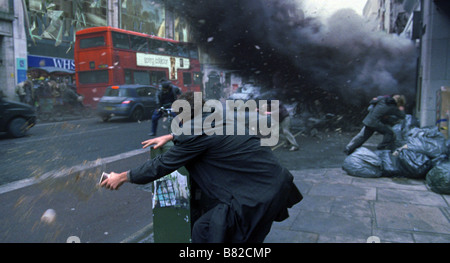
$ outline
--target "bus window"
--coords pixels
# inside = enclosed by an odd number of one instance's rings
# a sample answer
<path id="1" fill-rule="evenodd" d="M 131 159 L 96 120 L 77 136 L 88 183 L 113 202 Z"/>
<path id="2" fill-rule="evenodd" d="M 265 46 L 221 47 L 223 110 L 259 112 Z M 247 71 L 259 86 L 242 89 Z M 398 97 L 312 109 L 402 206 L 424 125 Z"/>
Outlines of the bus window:
<path id="1" fill-rule="evenodd" d="M 176 56 L 176 46 L 172 43 L 168 42 L 164 44 L 166 44 L 165 52 L 166 51 L 165 53 L 171 56 Z"/>
<path id="2" fill-rule="evenodd" d="M 133 72 L 134 80 L 134 84 L 144 84 L 146 85 L 150 84 L 150 76 L 148 72 L 149 71 L 135 71 Z"/>
<path id="3" fill-rule="evenodd" d="M 79 46 L 81 49 L 95 47 L 105 46 L 105 43 L 104 36 L 99 36 L 97 37 L 87 38 L 81 39 L 79 43 L 80 43 Z"/>
<path id="4" fill-rule="evenodd" d="M 143 37 L 130 35 L 130 39 L 131 45 L 131 49 L 132 49 L 139 52 L 148 52 L 148 48 L 147 39 Z"/>
<path id="5" fill-rule="evenodd" d="M 198 54 L 198 50 L 196 46 L 195 45 L 191 45 L 188 47 L 189 51 L 189 57 L 193 59 L 197 59 L 199 58 Z"/>
<path id="6" fill-rule="evenodd" d="M 179 44 L 175 44 L 177 48 L 176 54 L 174 55 L 182 57 L 187 57 L 185 58 L 189 57 L 189 53 L 186 45 L 185 45 L 181 43 L 177 43 Z"/>
<path id="7" fill-rule="evenodd" d="M 150 43 L 150 52 L 153 53 L 159 54 L 163 54 L 167 53 L 167 49 L 166 42 L 160 40 L 154 39 L 149 39 Z"/>
<path id="8" fill-rule="evenodd" d="M 167 78 L 165 72 L 163 71 L 152 71 L 151 73 L 150 71 L 151 83 L 153 85 L 159 85 L 159 83 L 161 79 L 165 79 Z"/>
<path id="9" fill-rule="evenodd" d="M 80 72 L 78 73 L 79 81 L 80 84 L 87 84 L 104 83 L 108 83 L 109 79 L 109 77 L 108 70 L 98 70 L 94 71 L 88 71 Z"/>
<path id="10" fill-rule="evenodd" d="M 129 49 L 129 38 L 127 34 L 120 33 L 116 32 L 112 32 L 113 45 L 115 48 L 128 49 Z"/>
<path id="11" fill-rule="evenodd" d="M 125 84 L 133 84 L 132 77 L 132 70 L 126 69 L 125 68 L 124 73 Z"/>
<path id="12" fill-rule="evenodd" d="M 201 85 L 202 83 L 202 74 L 199 72 L 195 72 L 193 74 L 194 78 L 193 78 L 195 86 L 196 85 Z"/>
<path id="13" fill-rule="evenodd" d="M 189 72 L 184 72 L 183 75 L 183 84 L 186 85 L 191 85 L 192 83 L 191 73 Z"/>

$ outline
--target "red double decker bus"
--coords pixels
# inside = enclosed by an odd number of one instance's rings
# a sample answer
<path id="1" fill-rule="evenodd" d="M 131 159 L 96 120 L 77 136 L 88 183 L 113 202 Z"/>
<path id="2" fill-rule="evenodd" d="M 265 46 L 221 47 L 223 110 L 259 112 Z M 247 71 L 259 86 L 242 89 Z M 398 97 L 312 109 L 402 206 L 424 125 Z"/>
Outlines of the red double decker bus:
<path id="1" fill-rule="evenodd" d="M 189 91 L 202 91 L 202 77 L 197 46 L 191 43 L 181 42 L 150 35 L 111 27 L 93 27 L 85 29 L 76 32 L 76 39 L 74 53 L 77 92 L 84 96 L 84 104 L 95 108 L 98 101 L 103 95 L 107 86 L 126 84 L 158 85 L 160 79 L 164 78 L 170 81 L 184 92 Z"/>

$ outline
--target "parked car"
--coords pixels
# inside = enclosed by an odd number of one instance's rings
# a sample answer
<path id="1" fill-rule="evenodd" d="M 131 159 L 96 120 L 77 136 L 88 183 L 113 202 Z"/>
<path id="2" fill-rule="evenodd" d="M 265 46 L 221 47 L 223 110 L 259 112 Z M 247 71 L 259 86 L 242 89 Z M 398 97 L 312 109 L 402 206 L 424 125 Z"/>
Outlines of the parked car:
<path id="1" fill-rule="evenodd" d="M 28 130 L 36 124 L 36 113 L 34 109 L 30 105 L 13 101 L 8 100 L 0 95 L 0 132 L 6 132 L 13 137 L 17 138 L 25 136 Z"/>
<path id="2" fill-rule="evenodd" d="M 97 110 L 98 114 L 106 123 L 111 117 L 116 116 L 128 117 L 131 121 L 139 121 L 150 117 L 152 112 L 157 107 L 156 100 L 156 93 L 159 88 L 150 85 L 126 84 L 127 85 L 108 86 L 104 95 L 100 100 L 97 106 Z"/>

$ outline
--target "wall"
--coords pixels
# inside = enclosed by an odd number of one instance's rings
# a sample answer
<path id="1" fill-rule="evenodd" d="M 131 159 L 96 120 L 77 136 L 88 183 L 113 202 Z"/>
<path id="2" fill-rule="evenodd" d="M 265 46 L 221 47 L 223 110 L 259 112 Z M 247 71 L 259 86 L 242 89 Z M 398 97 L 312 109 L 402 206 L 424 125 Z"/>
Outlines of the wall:
<path id="1" fill-rule="evenodd" d="M 425 0 L 423 6 L 423 28 L 421 56 L 420 74 L 421 78 L 419 85 L 419 99 L 417 107 L 420 116 L 418 116 L 422 127 L 436 125 L 436 95 L 441 86 L 450 86 L 450 18 L 449 13 L 442 9 L 437 7 L 434 1 L 429 0 Z"/>

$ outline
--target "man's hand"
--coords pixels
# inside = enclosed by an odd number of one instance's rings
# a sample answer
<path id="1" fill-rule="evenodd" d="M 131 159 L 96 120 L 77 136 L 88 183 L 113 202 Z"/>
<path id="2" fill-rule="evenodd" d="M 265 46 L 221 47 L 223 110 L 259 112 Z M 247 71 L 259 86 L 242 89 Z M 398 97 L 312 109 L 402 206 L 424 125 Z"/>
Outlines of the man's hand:
<path id="1" fill-rule="evenodd" d="M 173 139 L 173 136 L 170 134 L 166 135 L 164 135 L 156 138 L 150 139 L 142 142 L 140 143 L 144 146 L 141 148 L 146 148 L 152 145 L 154 145 L 153 148 L 156 149 L 164 145 Z"/>
<path id="2" fill-rule="evenodd" d="M 102 181 L 101 186 L 111 190 L 118 190 L 118 189 L 123 183 L 128 181 L 127 174 L 127 172 L 117 173 L 111 172 L 108 178 Z"/>

